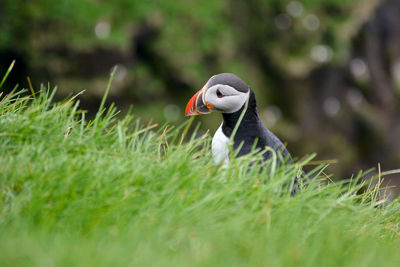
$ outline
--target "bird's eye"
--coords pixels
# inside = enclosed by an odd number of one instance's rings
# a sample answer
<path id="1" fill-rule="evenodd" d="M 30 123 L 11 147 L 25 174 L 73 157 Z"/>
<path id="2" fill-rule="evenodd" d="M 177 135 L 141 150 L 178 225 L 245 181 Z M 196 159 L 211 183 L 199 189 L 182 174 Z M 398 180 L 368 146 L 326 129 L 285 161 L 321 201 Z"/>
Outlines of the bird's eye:
<path id="1" fill-rule="evenodd" d="M 220 91 L 218 88 L 216 92 L 218 98 L 222 98 L 224 96 Z"/>

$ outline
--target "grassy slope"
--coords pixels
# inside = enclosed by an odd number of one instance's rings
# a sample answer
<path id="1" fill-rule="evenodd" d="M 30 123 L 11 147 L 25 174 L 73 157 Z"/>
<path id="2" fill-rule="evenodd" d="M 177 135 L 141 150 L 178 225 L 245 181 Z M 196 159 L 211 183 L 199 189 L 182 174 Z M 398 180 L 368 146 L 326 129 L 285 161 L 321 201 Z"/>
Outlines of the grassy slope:
<path id="1" fill-rule="evenodd" d="M 323 178 L 314 177 L 295 197 L 290 197 L 282 186 L 295 175 L 302 163 L 284 167 L 271 174 L 267 167 L 260 175 L 255 168 L 249 170 L 245 167 L 250 159 L 244 158 L 232 161 L 229 168 L 213 165 L 209 150 L 209 137 L 182 142 L 181 138 L 190 124 L 184 125 L 177 129 L 142 127 L 128 115 L 121 120 L 114 119 L 113 110 L 91 122 L 84 121 L 72 100 L 51 104 L 47 92 L 33 98 L 4 98 L 0 105 L 0 260 L 2 266 L 125 266 L 129 264 L 174 265 L 221 265 L 232 266 L 255 265 L 284 266 L 301 265 L 318 266 L 395 266 L 400 260 L 398 249 L 400 242 L 398 225 L 400 220 L 397 203 L 382 209 L 374 208 L 374 193 L 356 196 L 356 185 L 349 185 L 345 194 L 338 184 L 323 185 Z M 317 167 L 312 175 L 317 177 L 322 167 Z"/>

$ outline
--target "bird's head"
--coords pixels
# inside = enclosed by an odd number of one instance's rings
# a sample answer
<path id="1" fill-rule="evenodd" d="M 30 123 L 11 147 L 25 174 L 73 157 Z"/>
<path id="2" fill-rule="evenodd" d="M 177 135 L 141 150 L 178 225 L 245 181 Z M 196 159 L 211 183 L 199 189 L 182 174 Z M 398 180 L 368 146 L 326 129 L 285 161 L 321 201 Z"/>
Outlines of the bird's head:
<path id="1" fill-rule="evenodd" d="M 250 95 L 250 87 L 236 75 L 229 73 L 223 73 L 212 76 L 207 82 L 202 89 L 197 92 L 189 101 L 186 107 L 185 114 L 187 116 L 207 114 L 213 111 L 218 111 L 224 113 L 233 113 L 241 109 Z"/>

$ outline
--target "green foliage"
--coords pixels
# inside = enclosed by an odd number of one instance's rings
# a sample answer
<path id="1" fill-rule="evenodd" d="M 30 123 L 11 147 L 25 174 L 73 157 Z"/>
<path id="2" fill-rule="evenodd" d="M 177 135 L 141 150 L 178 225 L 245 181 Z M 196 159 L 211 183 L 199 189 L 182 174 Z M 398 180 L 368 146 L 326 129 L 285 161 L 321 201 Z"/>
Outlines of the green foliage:
<path id="1" fill-rule="evenodd" d="M 263 42 L 266 49 L 277 49 L 278 53 L 289 55 L 301 54 L 303 58 L 309 56 L 309 46 L 320 42 L 337 47 L 345 45 L 350 35 L 343 41 L 343 29 L 350 17 L 355 22 L 362 19 L 353 17 L 360 5 L 368 6 L 374 3 L 374 0 L 364 1 L 340 1 L 336 0 L 322 1 L 318 0 L 298 1 L 302 6 L 299 14 L 292 18 L 292 26 L 286 31 L 281 31 L 276 28 L 275 18 L 280 14 L 287 14 L 288 4 L 295 1 L 262 1 L 252 0 L 245 4 L 236 3 L 232 1 L 174 1 L 170 0 L 158 1 L 131 1 L 127 0 L 99 1 L 64 0 L 60 1 L 41 0 L 37 1 L 20 1 L 6 0 L 2 7 L 2 15 L 0 22 L 5 27 L 0 33 L 0 48 L 15 46 L 28 46 L 33 41 L 38 42 L 42 45 L 65 45 L 75 47 L 91 47 L 97 43 L 118 45 L 127 44 L 130 40 L 130 30 L 132 25 L 136 25 L 145 20 L 151 20 L 162 24 L 163 34 L 159 42 L 162 47 L 177 57 L 177 61 L 183 59 L 181 53 L 188 53 L 195 49 L 199 55 L 218 52 L 222 53 L 226 52 L 235 53 L 235 48 L 228 42 L 237 42 L 243 39 L 243 35 L 251 33 L 236 31 L 240 27 L 250 23 L 253 29 L 260 34 L 259 40 Z M 94 27 L 100 20 L 107 20 L 111 25 L 111 35 L 103 41 L 96 40 L 94 33 Z M 303 26 L 304 18 L 311 14 L 315 14 L 320 20 L 320 27 L 310 32 Z M 40 40 L 43 34 L 45 40 Z M 239 9 L 239 14 L 234 10 Z M 269 39 L 265 37 L 274 37 Z"/>
<path id="2" fill-rule="evenodd" d="M 104 110 L 92 121 L 87 121 L 73 98 L 54 103 L 49 88 L 42 87 L 39 94 L 24 97 L 22 91 L 3 97 L 0 104 L 0 262 L 6 266 L 112 266 L 143 265 L 200 266 L 221 265 L 232 266 L 255 265 L 288 266 L 393 266 L 400 261 L 397 249 L 400 244 L 398 225 L 400 221 L 398 203 L 381 207 L 382 202 L 378 202 L 376 190 L 359 195 L 360 186 L 354 180 L 349 183 L 328 183 L 323 176 L 323 165 L 304 175 L 301 191 L 292 198 L 286 186 L 308 161 L 300 162 L 273 170 L 269 165 L 260 172 L 258 163 L 248 167 L 258 157 L 254 155 L 232 160 L 228 166 L 214 165 L 209 151 L 210 139 L 207 135 L 199 138 L 186 136 L 192 120 L 176 128 L 151 125 L 143 126 L 129 114 L 117 120 L 115 107 Z"/>
<path id="3" fill-rule="evenodd" d="M 104 87 L 103 80 L 90 80 L 86 77 L 71 77 L 71 73 L 84 73 L 103 76 L 106 70 L 92 74 L 100 66 L 107 68 L 116 64 L 125 64 L 128 78 L 120 86 L 124 98 L 131 97 L 143 111 L 141 115 L 161 116 L 165 105 L 174 104 L 180 107 L 185 105 L 182 100 L 204 84 L 207 78 L 218 72 L 232 72 L 243 78 L 257 92 L 259 106 L 274 105 L 282 109 L 285 120 L 290 115 L 302 113 L 293 103 L 283 103 L 288 97 L 283 98 L 276 90 L 288 91 L 292 98 L 297 98 L 294 91 L 304 91 L 303 87 L 283 84 L 283 80 L 288 81 L 299 77 L 303 78 L 318 64 L 339 60 L 347 53 L 352 31 L 357 28 L 365 18 L 356 12 L 372 5 L 376 0 L 360 1 L 317 0 L 297 1 L 282 0 L 267 1 L 261 0 L 239 1 L 226 0 L 222 1 L 182 1 L 166 0 L 140 1 L 122 0 L 106 1 L 72 0 L 52 1 L 48 0 L 32 1 L 5 0 L 0 16 L 0 50 L 11 48 L 26 54 L 30 75 L 39 73 L 45 77 L 36 77 L 45 81 L 52 79 L 62 86 L 62 95 L 68 95 L 72 89 L 88 89 L 87 95 L 96 95 Z M 149 54 L 156 55 L 153 61 L 140 58 L 135 52 L 134 36 L 147 27 L 155 31 L 154 38 L 145 43 Z M 185 88 L 177 88 L 181 93 L 173 93 L 168 84 L 174 75 L 194 89 L 190 92 Z M 87 52 L 93 52 L 92 56 L 96 58 L 96 67 L 76 63 L 78 58 L 87 58 Z M 95 33 L 95 28 L 102 22 L 109 26 L 109 33 L 100 38 Z M 295 3 L 301 4 L 298 13 L 289 13 L 289 5 Z M 280 15 L 289 21 L 287 27 L 278 28 Z M 310 17 L 317 26 L 311 30 L 305 26 Z M 318 47 L 322 56 L 321 62 L 312 57 L 313 51 L 318 55 Z M 156 107 L 138 101 L 150 100 L 156 99 Z M 113 53 L 105 56 L 101 48 L 113 49 Z M 121 56 L 109 61 L 116 54 Z M 160 69 L 164 76 L 160 77 Z"/>

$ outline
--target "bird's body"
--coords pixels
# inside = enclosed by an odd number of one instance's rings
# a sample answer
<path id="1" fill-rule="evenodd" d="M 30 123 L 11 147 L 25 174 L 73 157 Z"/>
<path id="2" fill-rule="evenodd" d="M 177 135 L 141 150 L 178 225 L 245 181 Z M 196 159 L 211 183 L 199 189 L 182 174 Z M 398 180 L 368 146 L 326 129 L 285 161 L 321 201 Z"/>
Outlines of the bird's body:
<path id="1" fill-rule="evenodd" d="M 272 154 L 271 149 L 278 155 L 277 159 L 280 164 L 284 158 L 287 162 L 292 162 L 292 158 L 279 138 L 266 128 L 260 119 L 257 110 L 257 103 L 254 93 L 247 84 L 234 74 L 228 73 L 222 73 L 213 76 L 209 79 L 202 89 L 195 94 L 188 102 L 185 112 L 186 116 L 206 114 L 215 111 L 221 112 L 223 120 L 221 125 L 216 132 L 212 141 L 212 150 L 215 163 L 223 163 L 229 161 L 229 140 L 233 138 L 233 148 L 238 157 L 249 154 L 255 148 L 259 150 L 265 160 L 270 159 Z M 291 195 L 294 195 L 298 189 L 296 176 L 294 177 L 291 191 Z"/>
<path id="2" fill-rule="evenodd" d="M 281 141 L 271 132 L 267 129 L 260 119 L 257 110 L 257 105 L 255 95 L 248 85 L 234 74 L 226 73 L 222 73 L 213 76 L 209 79 L 204 87 L 192 97 L 187 106 L 185 112 L 187 116 L 194 115 L 206 114 L 212 111 L 218 111 L 222 113 L 223 121 L 214 136 L 212 143 L 213 156 L 216 163 L 229 161 L 229 149 L 227 148 L 228 142 L 237 124 L 242 113 L 244 112 L 242 119 L 233 138 L 233 148 L 235 151 L 240 147 L 237 156 L 241 156 L 250 153 L 254 146 L 262 152 L 265 160 L 271 158 L 271 151 L 265 151 L 266 146 L 283 156 L 280 158 L 286 158 L 291 161 L 290 155 Z"/>
<path id="3" fill-rule="evenodd" d="M 254 146 L 261 151 L 268 147 L 281 154 L 282 158 L 286 158 L 291 162 L 291 158 L 289 153 L 281 141 L 272 132 L 268 130 L 260 119 L 257 111 L 257 107 L 254 93 L 250 90 L 249 99 L 249 103 L 242 120 L 233 139 L 233 149 L 236 150 L 240 147 L 237 156 L 241 156 L 250 153 Z M 233 113 L 223 113 L 223 122 L 213 138 L 212 146 L 213 154 L 215 162 L 228 161 L 229 159 L 226 146 L 245 106 Z M 269 159 L 271 155 L 271 151 L 266 151 L 263 155 L 265 160 Z"/>
<path id="4" fill-rule="evenodd" d="M 275 151 L 278 156 L 277 158 L 280 164 L 282 159 L 286 159 L 287 162 L 292 162 L 291 156 L 281 141 L 270 131 L 265 126 L 260 119 L 257 110 L 257 105 L 254 93 L 247 84 L 235 75 L 228 73 L 223 73 L 212 76 L 207 82 L 206 85 L 191 98 L 186 108 L 185 112 L 186 116 L 206 114 L 212 111 L 222 112 L 223 122 L 216 132 L 212 141 L 212 150 L 215 163 L 228 162 L 230 153 L 228 147 L 229 142 L 237 124 L 240 123 L 233 137 L 233 147 L 234 151 L 240 150 L 235 155 L 239 157 L 250 153 L 253 148 L 259 149 L 265 161 L 271 158 L 272 153 L 267 147 Z M 296 185 L 291 193 L 293 194 L 298 190 Z M 293 184 L 298 182 L 296 177 Z M 243 113 L 243 117 L 240 118 Z"/>

